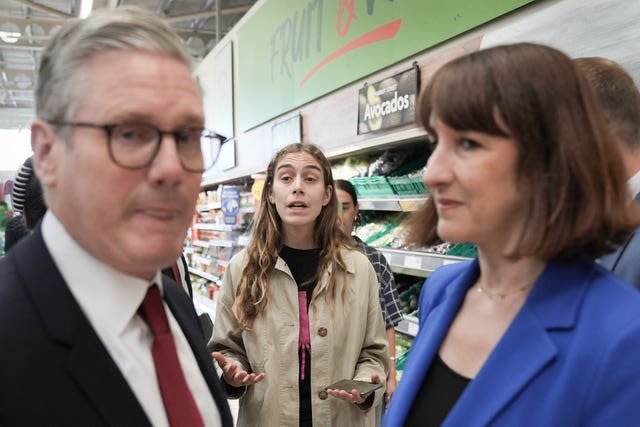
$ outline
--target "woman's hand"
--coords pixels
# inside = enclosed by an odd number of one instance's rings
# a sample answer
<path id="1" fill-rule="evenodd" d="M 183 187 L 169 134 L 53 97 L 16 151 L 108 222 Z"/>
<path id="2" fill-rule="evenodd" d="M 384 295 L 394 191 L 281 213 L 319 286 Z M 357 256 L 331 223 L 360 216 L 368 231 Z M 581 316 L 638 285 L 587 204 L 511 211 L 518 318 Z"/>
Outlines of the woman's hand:
<path id="1" fill-rule="evenodd" d="M 347 391 L 338 389 L 327 389 L 327 393 L 331 396 L 359 405 L 365 402 L 366 398 L 361 396 L 361 394 L 356 390 Z M 380 384 L 380 377 L 376 374 L 371 375 L 371 382 L 376 384 Z"/>
<path id="2" fill-rule="evenodd" d="M 389 376 L 387 380 L 386 389 L 386 400 L 385 404 L 389 404 L 392 397 L 395 392 L 397 386 L 396 373 L 395 369 L 391 370 L 390 371 Z"/>
<path id="3" fill-rule="evenodd" d="M 226 383 L 233 387 L 239 387 L 248 386 L 260 382 L 266 377 L 265 373 L 256 374 L 254 373 L 249 373 L 238 367 L 237 363 L 230 361 L 223 355 L 219 352 L 213 352 L 212 356 L 216 361 L 222 370 L 224 379 Z"/>

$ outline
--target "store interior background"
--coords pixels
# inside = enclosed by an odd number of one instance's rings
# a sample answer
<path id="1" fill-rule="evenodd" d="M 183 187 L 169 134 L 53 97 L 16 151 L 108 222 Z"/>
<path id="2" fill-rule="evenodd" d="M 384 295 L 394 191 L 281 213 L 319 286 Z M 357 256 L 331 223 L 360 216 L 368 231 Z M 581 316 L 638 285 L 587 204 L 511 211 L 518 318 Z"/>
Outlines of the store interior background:
<path id="1" fill-rule="evenodd" d="M 243 77 L 252 58 L 263 54 L 260 47 L 241 43 L 251 39 L 250 29 L 269 24 L 264 17 L 288 6 L 291 14 L 280 14 L 283 23 L 297 11 L 317 12 L 314 7 L 324 5 L 326 30 L 336 32 L 336 12 L 344 2 L 334 0 L 94 0 L 93 8 L 135 4 L 163 16 L 177 28 L 199 63 L 197 74 L 203 87 L 207 127 L 233 138 L 217 167 L 205 174 L 193 224 L 185 241 L 185 251 L 196 290 L 194 302 L 199 311 L 215 312 L 217 286 L 231 256 L 246 244 L 250 236 L 247 226 L 257 208 L 255 201 L 266 164 L 276 149 L 289 142 L 312 142 L 321 146 L 343 178 L 350 178 L 344 164 L 354 165 L 360 159 L 370 165 L 390 150 L 425 150 L 425 132 L 412 122 L 369 132 L 359 132 L 359 91 L 368 84 L 383 81 L 416 65 L 419 69 L 420 88 L 438 67 L 456 56 L 485 47 L 519 41 L 528 41 L 549 44 L 574 56 L 604 56 L 623 64 L 640 83 L 640 30 L 640 0 L 500 0 L 486 3 L 505 7 L 505 12 L 488 17 L 481 22 L 406 56 L 384 62 L 384 58 L 394 56 L 394 46 L 383 42 L 369 46 L 367 51 L 383 58 L 382 64 L 315 96 L 307 97 L 299 85 L 281 93 L 283 98 L 300 94 L 302 100 L 265 117 L 261 108 L 274 100 L 261 98 L 261 91 L 269 92 L 268 68 L 255 67 L 263 76 L 253 82 Z M 33 115 L 34 76 L 39 53 L 52 31 L 65 20 L 75 18 L 85 11 L 80 0 L 0 0 L 0 159 L 0 177 L 3 181 L 11 177 L 29 152 L 28 128 Z M 468 253 L 454 255 L 404 247 L 401 238 L 395 238 L 398 226 L 427 196 L 424 189 L 413 192 L 384 176 L 385 188 L 377 181 L 361 188 L 361 207 L 370 223 L 381 220 L 381 230 L 369 231 L 397 275 L 407 304 L 406 319 L 397 329 L 404 347 L 395 351 L 400 358 L 410 345 L 418 327 L 411 299 L 427 276 L 438 266 L 464 258 Z M 377 11 L 414 5 L 419 10 L 444 3 L 436 0 L 355 0 L 358 24 L 367 17 L 366 6 L 375 6 Z M 451 25 L 459 25 L 458 19 L 474 13 L 482 15 L 481 7 L 469 6 L 485 3 L 466 0 L 449 0 L 462 10 L 451 17 Z M 424 29 L 418 28 L 406 39 L 421 40 L 432 30 L 426 13 Z M 275 21 L 271 30 L 263 33 L 265 48 L 281 28 Z M 13 142 L 20 147 L 11 170 L 7 146 Z M 348 66 L 363 58 L 346 54 L 339 59 Z M 420 167 L 400 175 L 413 184 Z M 224 210 L 224 201 L 237 198 L 236 210 Z M 345 43 L 358 37 L 349 33 L 344 36 Z M 322 77 L 323 69 L 312 77 Z"/>
<path id="2" fill-rule="evenodd" d="M 151 11 L 164 18 L 179 31 L 197 62 L 202 60 L 254 4 L 256 0 L 1 0 L 0 5 L 0 181 L 4 182 L 14 176 L 15 172 L 30 153 L 30 123 L 33 118 L 35 79 L 36 69 L 40 54 L 47 41 L 65 21 L 84 16 L 94 9 L 127 5 L 135 5 Z"/>

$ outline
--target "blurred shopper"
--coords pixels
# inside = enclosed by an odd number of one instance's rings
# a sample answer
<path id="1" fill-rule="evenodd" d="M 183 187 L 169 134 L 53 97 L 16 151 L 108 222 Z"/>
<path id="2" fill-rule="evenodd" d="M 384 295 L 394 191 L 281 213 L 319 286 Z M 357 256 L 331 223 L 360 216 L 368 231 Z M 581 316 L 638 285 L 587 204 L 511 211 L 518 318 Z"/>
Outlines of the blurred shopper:
<path id="1" fill-rule="evenodd" d="M 97 11 L 87 19 L 70 21 L 58 31 L 42 54 L 36 93 L 36 119 L 32 125 L 33 165 L 43 187 L 48 210 L 40 224 L 0 261 L 0 342 L 5 350 L 0 355 L 0 424 L 10 426 L 68 425 L 73 426 L 232 426 L 232 418 L 192 305 L 185 292 L 159 271 L 177 258 L 192 217 L 203 171 L 213 163 L 221 142 L 203 129 L 204 116 L 200 92 L 192 73 L 192 59 L 182 40 L 161 18 L 139 9 L 122 7 Z"/>
<path id="2" fill-rule="evenodd" d="M 44 200 L 40 183 L 33 170 L 32 163 L 32 157 L 28 157 L 19 169 L 11 191 L 11 201 L 14 212 L 20 213 L 9 220 L 5 234 L 5 253 L 18 241 L 29 233 L 43 217 L 46 211 L 46 206 Z"/>
<path id="3" fill-rule="evenodd" d="M 395 279 L 386 259 L 378 250 L 366 244 L 352 233 L 359 214 L 359 207 L 356 191 L 352 183 L 346 180 L 339 179 L 335 181 L 336 195 L 341 206 L 341 222 L 344 233 L 352 239 L 352 243 L 363 253 L 367 256 L 372 264 L 378 278 L 380 302 L 385 324 L 387 339 L 389 344 L 390 364 L 386 387 L 386 397 L 389 401 L 396 389 L 396 377 L 395 328 L 403 318 L 401 309 L 399 305 L 399 297 L 396 287 Z"/>
<path id="4" fill-rule="evenodd" d="M 338 209 L 330 164 L 319 148 L 310 144 L 292 144 L 280 150 L 270 162 L 251 241 L 248 247 L 231 260 L 224 276 L 210 348 L 222 370 L 229 397 L 240 397 L 238 426 L 373 426 L 375 421 L 372 407 L 381 401 L 383 388 L 365 398 L 355 390 L 341 391 L 325 388 L 338 380 L 351 379 L 384 384 L 388 367 L 388 349 L 379 302 L 377 278 L 369 260 L 357 250 L 351 248 L 337 225 Z"/>
<path id="5" fill-rule="evenodd" d="M 413 237 L 424 244 L 439 238 L 454 242 L 472 242 L 478 246 L 478 259 L 441 267 L 427 279 L 420 296 L 420 328 L 384 422 L 384 426 L 632 426 L 640 421 L 640 363 L 640 295 L 630 285 L 592 261 L 623 240 L 640 222 L 639 210 L 630 203 L 619 151 L 610 147 L 610 131 L 592 89 L 569 57 L 553 48 L 523 43 L 481 50 L 453 60 L 435 73 L 419 100 L 419 118 L 434 146 L 423 176 L 431 196 L 417 216 Z"/>
<path id="6" fill-rule="evenodd" d="M 622 161 L 621 165 L 626 174 L 630 195 L 636 202 L 640 202 L 640 92 L 633 79 L 625 69 L 615 62 L 605 58 L 597 57 L 586 57 L 573 60 L 593 88 L 602 107 L 614 137 L 611 142 L 616 141 L 622 152 Z M 615 251 L 602 257 L 599 263 L 640 289 L 640 233 L 636 229 Z"/>

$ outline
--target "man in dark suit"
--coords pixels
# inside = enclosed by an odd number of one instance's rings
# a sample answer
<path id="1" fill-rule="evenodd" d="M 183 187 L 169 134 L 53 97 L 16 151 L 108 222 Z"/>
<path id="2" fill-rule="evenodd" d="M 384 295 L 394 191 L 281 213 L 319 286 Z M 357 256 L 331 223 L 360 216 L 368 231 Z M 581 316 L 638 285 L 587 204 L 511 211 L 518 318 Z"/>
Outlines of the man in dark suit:
<path id="1" fill-rule="evenodd" d="M 623 155 L 623 162 L 620 166 L 626 170 L 631 197 L 640 203 L 640 93 L 633 79 L 625 69 L 615 62 L 602 57 L 586 57 L 576 59 L 575 63 L 585 76 L 595 91 L 609 123 L 613 134 Z M 601 264 L 636 287 L 640 290 L 640 230 L 636 230 L 625 243 L 610 254 L 605 256 L 600 260 Z"/>
<path id="2" fill-rule="evenodd" d="M 134 8 L 103 9 L 86 19 L 70 22 L 61 28 L 42 54 L 36 94 L 36 120 L 32 123 L 33 165 L 42 185 L 49 210 L 30 236 L 23 238 L 0 262 L 0 426 L 232 426 L 232 419 L 195 312 L 187 294 L 160 270 L 176 260 L 194 209 L 202 174 L 215 160 L 221 142 L 203 130 L 204 114 L 200 94 L 191 70 L 192 59 L 174 30 L 154 15 Z"/>

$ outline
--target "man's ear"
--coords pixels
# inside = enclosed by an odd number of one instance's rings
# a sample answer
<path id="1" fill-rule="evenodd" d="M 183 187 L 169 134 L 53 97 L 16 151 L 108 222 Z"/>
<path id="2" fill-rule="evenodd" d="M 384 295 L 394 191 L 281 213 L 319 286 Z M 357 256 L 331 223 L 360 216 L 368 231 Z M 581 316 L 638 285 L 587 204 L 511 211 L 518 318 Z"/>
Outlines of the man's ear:
<path id="1" fill-rule="evenodd" d="M 44 187 L 54 187 L 56 183 L 56 172 L 58 167 L 60 144 L 55 144 L 58 138 L 58 134 L 50 124 L 38 119 L 31 124 L 31 144 L 33 151 L 33 164 L 36 175 Z"/>

